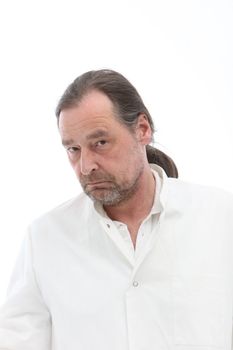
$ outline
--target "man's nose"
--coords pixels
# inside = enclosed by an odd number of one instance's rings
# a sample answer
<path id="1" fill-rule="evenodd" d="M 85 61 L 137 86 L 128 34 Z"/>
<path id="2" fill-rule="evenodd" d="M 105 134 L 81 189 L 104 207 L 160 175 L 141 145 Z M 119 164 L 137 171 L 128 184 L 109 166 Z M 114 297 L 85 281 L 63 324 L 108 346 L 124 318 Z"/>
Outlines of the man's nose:
<path id="1" fill-rule="evenodd" d="M 96 170 L 98 167 L 93 152 L 92 152 L 88 150 L 83 150 L 81 151 L 80 166 L 80 170 L 83 176 L 84 175 L 88 175 L 92 172 Z"/>

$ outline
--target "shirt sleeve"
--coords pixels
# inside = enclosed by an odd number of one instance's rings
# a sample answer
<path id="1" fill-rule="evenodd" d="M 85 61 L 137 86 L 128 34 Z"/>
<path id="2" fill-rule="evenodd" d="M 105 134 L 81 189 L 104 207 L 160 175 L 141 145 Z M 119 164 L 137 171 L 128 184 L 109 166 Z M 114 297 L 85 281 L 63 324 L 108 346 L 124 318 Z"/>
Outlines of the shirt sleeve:
<path id="1" fill-rule="evenodd" d="M 36 280 L 35 273 L 33 267 L 33 257 L 30 233 L 28 233 L 23 243 L 17 260 L 11 278 L 7 294 L 7 298 L 5 303 L 0 309 L 0 350 L 51 350 L 51 325 L 50 314 L 45 304 Z"/>

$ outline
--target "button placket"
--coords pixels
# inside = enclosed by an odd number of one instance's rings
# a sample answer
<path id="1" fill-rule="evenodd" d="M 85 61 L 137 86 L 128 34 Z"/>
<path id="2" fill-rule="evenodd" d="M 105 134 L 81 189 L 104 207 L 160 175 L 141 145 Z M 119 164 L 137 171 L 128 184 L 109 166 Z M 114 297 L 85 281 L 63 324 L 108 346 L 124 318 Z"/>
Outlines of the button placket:
<path id="1" fill-rule="evenodd" d="M 104 230 L 120 251 L 125 257 L 127 259 L 131 266 L 134 266 L 135 262 L 134 260 L 134 256 L 130 255 L 128 250 L 123 239 L 119 234 L 119 232 L 114 224 L 114 223 L 109 222 L 109 220 L 100 220 L 100 223 Z"/>

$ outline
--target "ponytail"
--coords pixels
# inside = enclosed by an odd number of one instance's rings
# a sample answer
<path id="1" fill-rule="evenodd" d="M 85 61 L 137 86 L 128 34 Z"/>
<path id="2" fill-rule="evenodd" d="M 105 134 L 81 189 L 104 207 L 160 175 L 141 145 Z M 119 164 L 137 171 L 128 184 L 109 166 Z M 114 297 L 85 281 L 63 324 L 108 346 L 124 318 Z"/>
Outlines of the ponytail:
<path id="1" fill-rule="evenodd" d="M 177 178 L 178 178 L 178 171 L 176 166 L 172 159 L 164 153 L 156 148 L 152 147 L 151 145 L 147 145 L 146 147 L 147 157 L 149 163 L 156 164 L 159 166 L 163 168 L 168 177 Z"/>

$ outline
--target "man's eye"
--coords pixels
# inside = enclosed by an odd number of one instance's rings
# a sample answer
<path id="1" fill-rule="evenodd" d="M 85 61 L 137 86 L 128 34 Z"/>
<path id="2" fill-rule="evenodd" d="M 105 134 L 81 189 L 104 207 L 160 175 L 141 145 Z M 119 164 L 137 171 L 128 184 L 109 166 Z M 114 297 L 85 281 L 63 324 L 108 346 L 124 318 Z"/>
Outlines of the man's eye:
<path id="1" fill-rule="evenodd" d="M 102 146 L 106 144 L 107 142 L 105 140 L 101 140 L 97 142 L 96 145 L 97 146 Z"/>
<path id="2" fill-rule="evenodd" d="M 79 148 L 77 147 L 70 147 L 66 150 L 70 153 L 75 153 L 79 151 Z"/>

